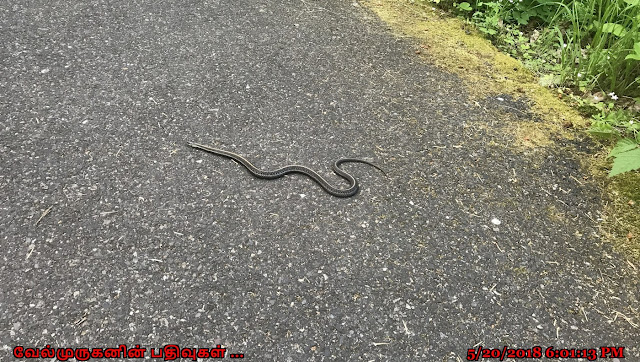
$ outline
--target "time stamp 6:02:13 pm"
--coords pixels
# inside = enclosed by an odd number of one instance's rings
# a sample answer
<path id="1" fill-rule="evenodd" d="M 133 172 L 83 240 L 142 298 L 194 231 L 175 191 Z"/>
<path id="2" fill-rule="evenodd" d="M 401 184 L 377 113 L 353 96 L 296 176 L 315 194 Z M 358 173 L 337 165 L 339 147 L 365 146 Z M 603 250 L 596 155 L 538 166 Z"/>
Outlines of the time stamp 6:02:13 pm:
<path id="1" fill-rule="evenodd" d="M 598 359 L 610 359 L 614 358 L 625 359 L 624 352 L 625 347 L 611 347 L 587 348 L 557 348 L 552 346 L 545 348 L 538 346 L 526 349 L 524 348 L 510 348 L 505 345 L 502 349 L 496 348 L 486 348 L 479 346 L 475 348 L 468 349 L 467 358 L 468 361 L 478 361 L 481 359 L 497 359 L 502 361 L 506 358 L 523 359 L 543 359 L 576 358 L 586 359 L 589 361 L 594 361 Z"/>

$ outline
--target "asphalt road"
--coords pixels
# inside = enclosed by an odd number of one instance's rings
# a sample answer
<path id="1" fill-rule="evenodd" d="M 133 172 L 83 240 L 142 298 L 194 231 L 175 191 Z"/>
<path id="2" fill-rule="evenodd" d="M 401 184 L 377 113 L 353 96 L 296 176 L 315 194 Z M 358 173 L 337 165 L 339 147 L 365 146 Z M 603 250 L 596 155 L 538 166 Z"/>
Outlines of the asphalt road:
<path id="1" fill-rule="evenodd" d="M 327 0 L 285 1 L 201 0 L 161 2 L 144 0 L 91 2 L 20 0 L 0 3 L 0 306 L 0 360 L 14 360 L 14 347 L 115 347 L 121 344 L 157 348 L 170 344 L 211 349 L 218 344 L 253 361 L 465 361 L 468 348 L 480 345 L 489 348 L 593 348 L 622 345 L 626 361 L 640 361 L 639 271 L 598 237 L 598 219 L 602 201 L 569 153 L 550 151 L 534 156 L 503 146 L 509 139 L 492 130 L 501 103 L 488 98 L 482 108 L 471 103 L 460 80 L 417 59 L 410 40 L 397 37 L 366 9 L 347 1 Z M 187 147 L 188 140 L 240 153 L 265 169 L 297 162 L 330 176 L 330 163 L 341 157 L 358 157 L 379 163 L 389 177 L 362 163 L 343 166 L 361 181 L 361 193 L 347 200 L 330 196 L 309 179 L 299 175 L 272 181 L 255 179 L 233 161 Z"/>

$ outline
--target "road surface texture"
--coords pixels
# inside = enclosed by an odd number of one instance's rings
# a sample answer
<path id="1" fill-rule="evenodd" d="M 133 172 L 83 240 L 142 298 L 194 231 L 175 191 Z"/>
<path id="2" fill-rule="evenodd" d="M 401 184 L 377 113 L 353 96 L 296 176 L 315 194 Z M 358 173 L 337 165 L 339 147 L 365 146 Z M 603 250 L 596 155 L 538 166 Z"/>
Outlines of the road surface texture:
<path id="1" fill-rule="evenodd" d="M 0 4 L 0 127 L 1 361 L 14 360 L 14 347 L 131 347 L 158 348 L 170 344 L 211 349 L 218 344 L 253 361 L 466 361 L 467 349 L 479 345 L 489 348 L 593 348 L 622 345 L 627 361 L 639 361 L 638 271 L 598 237 L 598 214 L 602 201 L 568 153 L 550 151 L 537 160 L 503 145 L 508 137 L 490 130 L 501 104 L 489 98 L 481 108 L 470 102 L 460 79 L 417 59 L 410 39 L 395 37 L 387 26 L 362 7 L 348 1 L 196 0 L 161 2 L 147 0 L 86 2 L 23 0 Z M 361 182 L 361 193 L 350 199 L 333 198 L 305 176 L 295 175 L 272 181 L 256 179 L 234 161 L 188 147 L 189 140 L 240 153 L 264 169 L 294 163 L 309 166 L 336 183 L 346 182 L 331 174 L 330 163 L 341 157 L 360 157 L 380 164 L 389 177 L 364 164 L 343 165 Z"/>

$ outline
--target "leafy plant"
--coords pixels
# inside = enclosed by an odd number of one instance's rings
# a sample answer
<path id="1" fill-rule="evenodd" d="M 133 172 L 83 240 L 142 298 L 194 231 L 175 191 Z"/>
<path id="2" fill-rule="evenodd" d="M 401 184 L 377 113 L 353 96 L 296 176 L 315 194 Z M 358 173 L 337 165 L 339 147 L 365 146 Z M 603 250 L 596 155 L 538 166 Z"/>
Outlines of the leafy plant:
<path id="1" fill-rule="evenodd" d="M 464 11 L 472 11 L 473 9 L 469 3 L 467 2 L 463 2 L 459 4 L 456 4 L 457 9 Z"/>
<path id="2" fill-rule="evenodd" d="M 619 139 L 617 146 L 611 152 L 614 162 L 611 175 L 637 169 L 640 162 L 640 122 L 635 111 L 623 110 L 617 100 L 622 96 L 628 101 L 640 95 L 640 0 L 470 0 L 459 2 L 455 0 L 414 0 L 430 3 L 457 13 L 472 23 L 500 49 L 521 60 L 528 67 L 541 75 L 541 79 L 551 86 L 564 87 L 588 94 L 592 92 L 605 90 L 611 101 L 594 103 L 582 101 L 579 97 L 573 97 L 581 111 L 594 116 L 589 132 L 600 137 Z"/>
<path id="3" fill-rule="evenodd" d="M 623 139 L 618 141 L 615 147 L 610 152 L 609 157 L 614 157 L 614 160 L 612 168 L 609 174 L 610 177 L 626 172 L 640 169 L 640 145 L 635 141 L 631 139 Z"/>
<path id="4" fill-rule="evenodd" d="M 625 57 L 625 60 L 639 60 L 640 62 L 640 42 L 638 42 L 634 44 L 634 53 L 631 53 Z"/>
<path id="5" fill-rule="evenodd" d="M 609 174 L 610 177 L 626 172 L 640 169 L 640 124 L 629 111 L 619 109 L 615 110 L 611 110 L 612 106 L 606 106 L 598 115 L 594 116 L 594 121 L 590 129 L 591 133 L 603 138 L 619 138 L 623 136 L 627 137 L 618 140 L 616 145 L 610 152 L 609 156 L 614 158 L 613 164 Z"/>
<path id="6" fill-rule="evenodd" d="M 589 0 L 587 1 L 572 1 L 562 5 L 566 25 L 558 24 L 558 35 L 562 48 L 561 61 L 563 82 L 575 84 L 587 90 L 595 88 L 606 89 L 622 95 L 635 96 L 640 95 L 638 80 L 640 76 L 640 54 L 635 45 L 640 41 L 640 0 Z"/>

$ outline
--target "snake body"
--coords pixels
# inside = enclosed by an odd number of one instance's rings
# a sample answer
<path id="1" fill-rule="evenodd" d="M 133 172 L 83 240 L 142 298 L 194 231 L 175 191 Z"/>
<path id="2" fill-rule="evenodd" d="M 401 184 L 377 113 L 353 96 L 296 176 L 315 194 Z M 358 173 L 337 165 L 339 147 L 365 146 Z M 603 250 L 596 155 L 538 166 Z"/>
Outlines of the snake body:
<path id="1" fill-rule="evenodd" d="M 338 188 L 330 184 L 320 175 L 308 167 L 297 165 L 290 165 L 274 170 L 262 170 L 256 167 L 243 157 L 235 153 L 210 147 L 205 145 L 191 142 L 189 146 L 218 155 L 230 158 L 242 164 L 253 176 L 263 179 L 276 179 L 292 173 L 299 173 L 307 176 L 317 183 L 328 193 L 334 196 L 344 198 L 356 195 L 359 189 L 359 185 L 356 179 L 339 167 L 342 163 L 355 162 L 367 164 L 379 170 L 386 175 L 382 169 L 370 162 L 353 158 L 343 158 L 336 161 L 333 165 L 333 171 L 350 183 L 349 187 L 345 189 Z"/>

